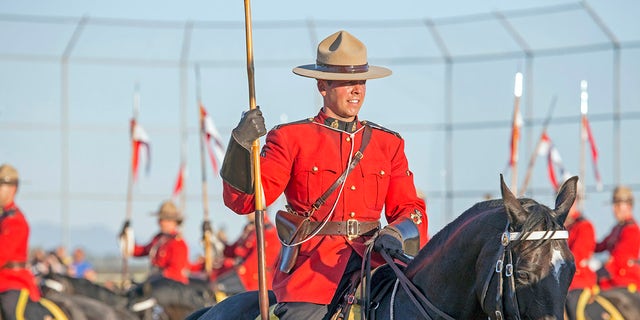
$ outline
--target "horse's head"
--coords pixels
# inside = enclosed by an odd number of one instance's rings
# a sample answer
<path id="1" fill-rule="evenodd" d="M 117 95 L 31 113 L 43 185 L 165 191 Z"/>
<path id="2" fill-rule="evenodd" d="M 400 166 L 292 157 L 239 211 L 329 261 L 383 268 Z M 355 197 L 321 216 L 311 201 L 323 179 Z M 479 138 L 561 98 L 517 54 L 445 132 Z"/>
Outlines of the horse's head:
<path id="1" fill-rule="evenodd" d="M 562 319 L 567 292 L 575 271 L 575 264 L 567 242 L 568 234 L 562 225 L 576 196 L 577 177 L 573 177 L 565 182 L 559 190 L 555 204 L 555 209 L 551 209 L 530 199 L 517 199 L 505 184 L 501 175 L 501 185 L 502 197 L 507 218 L 505 230 L 500 240 L 501 244 L 495 270 L 483 280 L 482 308 L 493 319 L 510 318 L 519 319 Z"/>

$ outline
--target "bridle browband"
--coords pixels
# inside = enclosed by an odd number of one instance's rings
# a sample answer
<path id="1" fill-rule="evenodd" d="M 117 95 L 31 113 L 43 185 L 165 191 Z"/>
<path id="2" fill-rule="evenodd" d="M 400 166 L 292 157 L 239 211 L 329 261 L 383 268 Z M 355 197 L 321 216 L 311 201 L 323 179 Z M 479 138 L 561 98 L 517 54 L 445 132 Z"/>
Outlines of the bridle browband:
<path id="1" fill-rule="evenodd" d="M 505 276 L 509 284 L 508 288 L 507 295 L 511 297 L 510 301 L 516 311 L 516 319 L 520 319 L 520 316 L 515 288 L 515 280 L 513 276 L 513 256 L 511 243 L 519 241 L 558 240 L 568 239 L 568 231 L 564 230 L 520 232 L 509 232 L 510 226 L 508 222 L 500 239 L 501 245 L 497 255 L 495 269 L 491 269 L 484 283 L 481 299 L 481 304 L 484 311 L 484 303 L 490 282 L 495 273 L 500 274 L 496 298 L 496 309 L 492 315 L 489 315 L 490 319 L 500 320 L 504 319 L 504 310 L 502 302 L 504 293 L 503 290 L 503 284 Z M 420 313 L 425 319 L 430 320 L 434 319 L 427 314 L 427 309 L 431 310 L 441 317 L 447 320 L 456 320 L 438 308 L 415 286 L 397 266 L 389 254 L 383 250 L 380 253 L 387 263 L 393 270 L 397 277 L 396 283 L 391 296 L 390 307 L 390 319 L 394 319 L 393 308 L 396 293 L 399 283 L 405 291 Z"/>

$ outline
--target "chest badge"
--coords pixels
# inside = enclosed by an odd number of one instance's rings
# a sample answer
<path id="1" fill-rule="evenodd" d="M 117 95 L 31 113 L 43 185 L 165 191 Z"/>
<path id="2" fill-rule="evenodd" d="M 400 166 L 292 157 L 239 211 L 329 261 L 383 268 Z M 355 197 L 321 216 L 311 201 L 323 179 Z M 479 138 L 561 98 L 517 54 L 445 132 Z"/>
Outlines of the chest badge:
<path id="1" fill-rule="evenodd" d="M 410 217 L 414 224 L 419 225 L 422 223 L 422 215 L 420 211 L 418 210 L 416 210 L 412 213 L 411 213 Z"/>

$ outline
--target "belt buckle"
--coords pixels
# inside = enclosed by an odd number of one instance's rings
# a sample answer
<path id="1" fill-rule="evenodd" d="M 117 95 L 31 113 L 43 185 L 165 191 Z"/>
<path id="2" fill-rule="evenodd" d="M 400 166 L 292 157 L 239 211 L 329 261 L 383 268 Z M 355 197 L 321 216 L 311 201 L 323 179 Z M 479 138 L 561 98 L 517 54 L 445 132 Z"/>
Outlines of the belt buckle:
<path id="1" fill-rule="evenodd" d="M 348 219 L 346 222 L 346 233 L 348 240 L 352 240 L 358 237 L 360 232 L 360 223 L 355 219 Z"/>

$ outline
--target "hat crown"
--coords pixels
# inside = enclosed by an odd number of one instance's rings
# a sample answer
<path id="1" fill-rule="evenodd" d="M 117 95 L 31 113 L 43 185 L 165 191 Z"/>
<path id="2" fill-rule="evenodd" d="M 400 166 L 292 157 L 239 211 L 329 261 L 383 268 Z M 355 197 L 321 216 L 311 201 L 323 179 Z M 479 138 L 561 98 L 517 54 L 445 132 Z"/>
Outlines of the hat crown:
<path id="1" fill-rule="evenodd" d="M 8 164 L 2 164 L 0 167 L 0 184 L 17 184 L 19 179 L 19 176 L 17 170 L 12 166 Z"/>
<path id="2" fill-rule="evenodd" d="M 173 220 L 180 221 L 183 219 L 182 215 L 179 211 L 175 204 L 171 201 L 169 200 L 162 203 L 157 213 L 156 213 L 159 219 Z"/>
<path id="3" fill-rule="evenodd" d="M 317 52 L 317 63 L 329 65 L 348 66 L 352 66 L 367 65 L 367 51 L 366 47 L 362 42 L 346 31 L 341 30 L 331 35 L 325 39 L 318 45 Z"/>
<path id="4" fill-rule="evenodd" d="M 612 201 L 615 202 L 619 202 L 626 201 L 633 202 L 634 198 L 632 190 L 628 187 L 624 186 L 619 186 L 617 187 L 616 187 L 613 193 L 613 197 Z"/>

